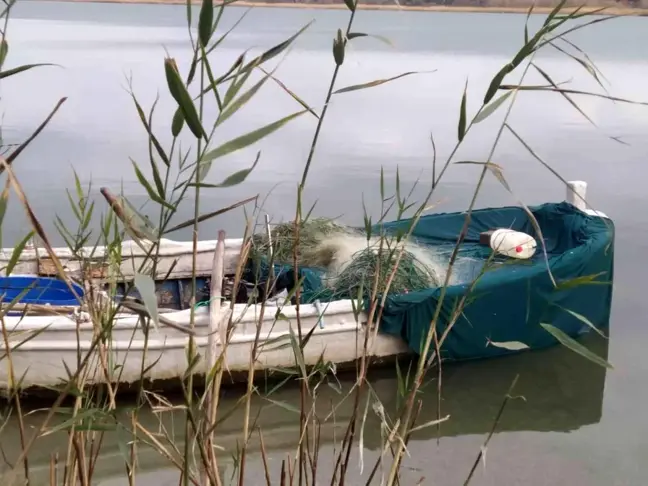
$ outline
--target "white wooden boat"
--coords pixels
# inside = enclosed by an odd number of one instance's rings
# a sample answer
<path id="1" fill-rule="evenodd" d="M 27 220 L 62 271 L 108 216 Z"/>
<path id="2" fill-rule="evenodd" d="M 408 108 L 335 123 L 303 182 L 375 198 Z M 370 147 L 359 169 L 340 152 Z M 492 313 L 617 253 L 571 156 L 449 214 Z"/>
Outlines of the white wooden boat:
<path id="1" fill-rule="evenodd" d="M 84 321 L 82 313 L 63 315 L 6 315 L 3 321 L 11 352 L 4 343 L 0 344 L 0 389 L 6 389 L 20 377 L 22 387 L 55 387 L 67 379 L 68 371 L 75 372 L 79 362 L 90 350 L 97 324 Z M 183 376 L 188 366 L 186 348 L 190 337 L 180 329 L 189 328 L 190 309 L 163 314 L 169 325 L 161 324 L 146 337 L 142 329 L 140 316 L 120 313 L 114 321 L 109 341 L 94 349 L 86 369 L 95 371 L 86 377 L 86 384 L 101 383 L 106 380 L 126 384 L 139 383 L 142 369 L 148 369 L 145 377 L 150 380 L 174 379 Z M 288 368 L 298 365 L 289 338 L 298 334 L 296 306 L 286 305 L 281 308 L 282 319 L 275 316 L 277 309 L 268 305 L 261 320 L 260 305 L 235 304 L 231 307 L 226 303 L 210 314 L 208 307 L 197 308 L 194 333 L 198 351 L 203 357 L 209 356 L 210 345 L 216 355 L 222 352 L 222 330 L 232 316 L 235 327 L 227 349 L 225 364 L 234 379 L 238 375 L 245 377 L 250 367 L 250 358 L 258 329 L 260 350 L 253 366 L 257 370 Z M 302 304 L 299 310 L 302 334 L 313 333 L 303 349 L 303 364 L 308 366 L 327 361 L 338 367 L 356 362 L 362 355 L 365 336 L 368 332 L 368 354 L 384 360 L 411 352 L 407 344 L 398 337 L 381 333 L 367 324 L 367 316 L 362 313 L 356 318 L 352 301 L 340 300 L 318 306 Z M 166 275 L 173 280 L 191 276 L 192 243 L 165 240 L 161 246 L 158 275 Z M 13 274 L 51 274 L 51 263 L 45 256 L 45 250 L 28 249 L 24 252 Z M 198 246 L 198 273 L 202 276 L 211 275 L 217 241 L 202 241 Z M 122 273 L 126 279 L 134 277 L 133 270 L 146 254 L 141 248 L 129 242 L 124 245 L 122 254 L 129 257 L 122 265 Z M 226 240 L 222 266 L 225 274 L 235 272 L 242 239 Z M 568 201 L 585 212 L 584 201 L 585 182 L 572 182 L 568 188 Z M 69 272 L 78 271 L 79 266 L 68 249 L 55 249 L 56 253 Z M 5 249 L 0 256 L 0 264 L 4 268 L 11 255 L 11 249 Z M 109 379 L 97 364 L 100 359 L 109 366 Z M 204 374 L 208 360 L 203 358 L 195 373 Z M 95 256 L 101 255 L 102 249 L 97 249 Z M 220 333 L 209 341 L 219 328 Z"/>

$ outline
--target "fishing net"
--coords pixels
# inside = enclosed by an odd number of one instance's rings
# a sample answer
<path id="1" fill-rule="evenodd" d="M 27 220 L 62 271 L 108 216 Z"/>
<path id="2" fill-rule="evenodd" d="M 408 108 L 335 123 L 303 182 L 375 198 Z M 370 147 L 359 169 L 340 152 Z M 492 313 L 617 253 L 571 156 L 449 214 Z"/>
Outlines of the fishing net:
<path id="1" fill-rule="evenodd" d="M 299 234 L 296 242 L 295 227 L 293 222 L 277 224 L 271 231 L 271 239 L 274 264 L 290 265 L 294 263 L 293 251 L 297 242 L 297 259 L 299 266 L 314 267 L 323 267 L 326 262 L 322 260 L 322 253 L 315 251 L 324 238 L 335 234 L 352 234 L 356 232 L 352 229 L 337 223 L 333 219 L 323 218 L 313 218 L 301 223 L 299 227 Z M 255 234 L 252 240 L 253 244 L 251 254 L 254 260 L 270 259 L 270 242 L 267 234 Z"/>
<path id="2" fill-rule="evenodd" d="M 371 296 L 376 278 L 377 278 L 377 293 L 400 294 L 429 288 L 438 285 L 438 279 L 435 271 L 424 264 L 410 251 L 404 250 L 400 260 L 396 266 L 400 249 L 383 248 L 381 252 L 374 248 L 368 248 L 355 254 L 350 262 L 332 282 L 333 292 L 337 298 L 357 298 L 360 292 L 364 297 Z M 388 290 L 387 287 L 391 273 L 394 273 Z"/>

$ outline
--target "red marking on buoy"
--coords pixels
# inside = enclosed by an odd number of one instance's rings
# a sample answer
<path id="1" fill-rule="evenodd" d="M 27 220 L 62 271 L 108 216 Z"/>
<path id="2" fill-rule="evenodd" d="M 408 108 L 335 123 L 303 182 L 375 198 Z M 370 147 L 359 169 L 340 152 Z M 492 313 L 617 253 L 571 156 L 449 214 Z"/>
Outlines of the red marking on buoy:
<path id="1" fill-rule="evenodd" d="M 521 253 L 523 250 L 524 249 L 520 246 L 516 246 L 515 250 L 517 254 L 518 253 Z"/>

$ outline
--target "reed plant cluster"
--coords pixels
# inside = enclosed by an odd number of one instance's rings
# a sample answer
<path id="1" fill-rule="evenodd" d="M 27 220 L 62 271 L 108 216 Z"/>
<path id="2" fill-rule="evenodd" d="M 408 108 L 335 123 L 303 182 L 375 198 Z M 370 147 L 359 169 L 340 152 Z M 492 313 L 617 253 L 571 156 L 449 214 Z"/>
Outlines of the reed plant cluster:
<path id="1" fill-rule="evenodd" d="M 420 73 L 395 73 L 393 77 L 350 86 L 338 86 L 338 76 L 351 52 L 347 48 L 359 37 L 373 36 L 355 30 L 358 0 L 345 0 L 349 20 L 333 34 L 331 55 L 334 62 L 328 90 L 320 106 L 310 106 L 279 79 L 270 65 L 289 50 L 310 25 L 253 58 L 244 51 L 227 70 L 213 63 L 214 54 L 247 14 L 232 0 L 219 4 L 204 0 L 197 17 L 188 2 L 186 12 L 192 49 L 189 69 L 181 70 L 173 58 L 159 59 L 169 88 L 160 96 L 171 97 L 177 106 L 171 125 L 171 135 L 154 130 L 155 104 L 146 108 L 131 91 L 133 107 L 142 123 L 142 143 L 149 147 L 146 167 L 133 160 L 134 174 L 159 211 L 157 219 L 145 218 L 126 196 L 101 187 L 102 200 L 75 175 L 74 188 L 67 193 L 76 228 L 57 217 L 56 227 L 80 266 L 74 275 L 64 269 L 13 169 L 23 151 L 44 130 L 66 99 L 61 99 L 28 139 L 4 148 L 0 160 L 0 176 L 5 180 L 0 199 L 0 225 L 11 195 L 24 208 L 32 228 L 16 246 L 4 273 L 11 274 L 31 240 L 51 262 L 55 274 L 73 289 L 76 282 L 84 289 L 76 310 L 93 328 L 92 342 L 79 347 L 76 366 L 66 368 L 67 373 L 38 423 L 27 427 L 23 377 L 13 374 L 13 355 L 44 330 L 30 332 L 17 339 L 4 324 L 9 311 L 18 309 L 16 301 L 4 304 L 0 313 L 4 346 L 0 350 L 0 365 L 11 375 L 2 407 L 2 418 L 19 423 L 20 443 L 12 446 L 20 452 L 0 468 L 0 484 L 98 485 L 103 443 L 117 439 L 125 481 L 134 486 L 142 472 L 138 459 L 143 450 L 155 451 L 183 485 L 259 484 L 280 485 L 348 484 L 352 475 L 355 483 L 398 485 L 412 433 L 439 426 L 451 419 L 452 409 L 420 424 L 421 389 L 430 379 L 441 393 L 442 368 L 438 352 L 466 301 L 458 302 L 456 314 L 444 333 L 436 333 L 441 304 L 480 189 L 488 172 L 512 192 L 502 169 L 493 160 L 503 134 L 512 135 L 537 161 L 566 183 L 524 140 L 509 121 L 516 99 L 527 91 L 550 91 L 580 110 L 572 95 L 600 96 L 620 102 L 631 102 L 605 94 L 581 92 L 555 81 L 535 60 L 540 49 L 555 49 L 569 57 L 600 83 L 598 67 L 569 39 L 570 33 L 610 19 L 600 11 L 565 10 L 562 0 L 534 33 L 524 24 L 523 42 L 516 54 L 495 73 L 474 115 L 467 112 L 468 86 L 457 96 L 458 118 L 456 143 L 448 158 L 437 166 L 436 152 L 430 163 L 433 174 L 425 199 L 415 202 L 402 193 L 398 179 L 396 194 L 386 195 L 383 171 L 380 177 L 381 206 L 377 216 L 365 211 L 364 224 L 367 237 L 385 236 L 374 232 L 394 208 L 398 219 L 409 216 L 412 222 L 390 254 L 389 265 L 377 265 L 356 301 L 357 317 L 367 327 L 354 368 L 353 385 L 338 398 L 352 403 L 352 414 L 344 423 L 339 423 L 332 456 L 322 467 L 322 428 L 335 414 L 335 405 L 322 415 L 321 388 L 336 383 L 336 366 L 322 358 L 315 366 L 305 366 L 304 353 L 313 332 L 300 324 L 300 285 L 293 288 L 297 327 L 273 344 L 291 349 L 295 367 L 273 370 L 283 377 L 270 386 L 261 386 L 254 369 L 265 346 L 258 329 L 249 357 L 250 366 L 235 406 L 228 410 L 218 403 L 229 376 L 227 357 L 236 326 L 232 316 L 210 337 L 208 346 L 198 349 L 195 330 L 197 306 L 190 306 L 190 327 L 176 327 L 158 307 L 154 281 L 164 279 L 159 268 L 161 240 L 178 229 L 193 228 L 192 296 L 195 305 L 198 279 L 196 268 L 201 223 L 244 207 L 247 226 L 234 275 L 234 289 L 241 280 L 245 262 L 251 253 L 263 254 L 269 261 L 292 265 L 296 280 L 313 235 L 305 234 L 312 209 L 304 212 L 302 200 L 331 99 L 381 85 Z M 404 245 L 421 216 L 433 206 L 437 187 L 452 164 L 477 163 L 482 169 L 442 286 L 439 303 L 418 359 L 412 362 L 408 374 L 397 366 L 399 408 L 388 414 L 367 377 L 373 362 L 370 336 L 378 329 L 366 323 L 379 323 L 390 286 L 399 282 L 399 264 L 408 264 Z M 314 117 L 316 127 L 296 192 L 294 220 L 270 230 L 257 222 L 263 210 L 254 194 L 223 209 L 204 208 L 203 193 L 243 184 L 259 162 L 260 153 L 248 166 L 214 183 L 206 181 L 214 165 L 235 152 L 251 146 L 300 117 Z M 147 378 L 153 365 L 145 349 L 140 372 L 124 400 L 119 385 L 123 366 L 111 359 L 111 340 L 118 312 L 139 316 L 138 335 L 153 341 L 161 329 L 172 328 L 186 338 L 184 371 L 179 378 L 180 403 L 173 403 L 150 388 Z M 289 453 L 273 468 L 265 444 L 255 400 L 286 408 L 292 407 L 275 399 L 277 391 L 289 381 L 297 383 L 300 406 L 292 411 L 298 433 Z M 223 143 L 220 127 L 255 96 L 266 83 L 275 83 L 300 107 L 293 113 Z M 477 124 L 485 123 L 494 112 L 505 113 L 489 152 L 480 162 L 457 160 L 456 153 Z M 3 26 L 0 47 L 0 83 L 11 82 L 25 71 L 54 69 L 48 64 L 13 66 L 7 26 L 15 0 L 7 0 L 2 9 Z M 125 292 L 136 288 L 142 301 L 111 299 L 117 295 L 125 239 L 131 239 L 146 252 Z M 378 458 L 364 463 L 363 440 L 366 416 L 372 412 L 380 416 L 382 444 Z M 68 442 L 45 466 L 32 463 L 30 452 L 55 435 L 64 434 Z M 236 449 L 221 450 L 218 431 L 234 419 L 241 422 Z M 220 23 L 226 8 L 243 13 L 231 29 L 224 29 Z M 171 224 L 181 205 L 191 205 L 194 215 L 189 221 Z M 561 342 L 587 358 L 598 359 L 576 341 L 567 338 Z M 513 382 L 483 446 L 488 445 L 512 392 Z M 528 72 L 538 72 L 547 82 L 539 86 L 524 83 Z M 262 303 L 257 308 L 260 323 L 267 312 L 281 319 L 281 312 Z M 333 222 L 314 220 L 320 234 L 339 229 Z M 480 463 L 483 447 L 466 471 L 466 485 Z M 250 471 L 251 444 L 258 444 L 256 467 L 260 470 Z M 228 305 L 213 294 L 211 306 L 226 312 Z M 208 127 L 205 114 L 208 106 L 219 115 Z M 270 295 L 275 281 L 268 277 L 264 295 Z M 513 72 L 521 74 L 517 84 L 506 81 Z M 102 289 L 96 287 L 96 270 L 101 269 Z M 24 313 L 41 313 L 47 310 L 22 307 Z M 190 147 L 180 143 L 181 136 L 191 139 Z M 6 446 L 0 427 L 0 444 Z M 353 458 L 360 457 L 361 471 Z M 221 267 L 213 275 L 223 277 Z"/>

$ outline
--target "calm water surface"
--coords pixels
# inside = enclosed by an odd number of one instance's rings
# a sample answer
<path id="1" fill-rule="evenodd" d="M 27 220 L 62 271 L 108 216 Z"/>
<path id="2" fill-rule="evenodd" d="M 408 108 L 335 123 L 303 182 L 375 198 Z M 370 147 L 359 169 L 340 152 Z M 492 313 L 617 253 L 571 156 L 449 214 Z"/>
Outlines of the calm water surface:
<path id="1" fill-rule="evenodd" d="M 648 239 L 648 170 L 648 108 L 592 98 L 576 99 L 597 127 L 592 126 L 565 100 L 553 95 L 524 93 L 514 109 L 510 122 L 537 152 L 566 178 L 588 180 L 590 201 L 614 219 L 617 231 L 614 305 L 609 343 L 591 337 L 586 344 L 612 362 L 616 369 L 607 373 L 563 349 L 447 368 L 444 380 L 443 411 L 452 415 L 438 447 L 433 431 L 421 434 L 410 445 L 406 485 L 425 477 L 425 484 L 452 485 L 463 482 L 514 374 L 521 373 L 519 391 L 527 400 L 513 401 L 488 449 L 486 467 L 479 470 L 473 485 L 645 485 L 648 471 L 648 425 L 644 406 L 648 399 L 647 308 L 643 287 Z M 165 49 L 185 68 L 189 60 L 184 7 L 164 6 L 45 3 L 23 1 L 16 10 L 10 28 L 10 65 L 45 61 L 61 65 L 27 73 L 2 83 L 3 135 L 6 144 L 25 139 L 61 96 L 69 98 L 55 119 L 17 162 L 17 171 L 39 218 L 46 223 L 68 211 L 64 189 L 71 187 L 73 167 L 86 183 L 92 179 L 95 196 L 100 185 L 124 191 L 138 203 L 145 203 L 145 194 L 134 178 L 129 156 L 146 166 L 147 142 L 127 90 L 129 82 L 146 108 L 161 94 L 154 125 L 162 140 L 168 141 L 173 106 L 166 90 L 163 68 Z M 440 161 L 454 146 L 462 86 L 468 78 L 468 110 L 476 110 L 492 75 L 518 50 L 523 40 L 524 16 L 508 15 L 393 12 L 360 12 L 354 30 L 389 37 L 393 47 L 371 38 L 354 39 L 339 79 L 339 87 L 410 71 L 427 71 L 378 88 L 340 95 L 332 101 L 308 184 L 307 205 L 318 201 L 315 212 L 361 224 L 363 197 L 370 210 L 377 212 L 380 166 L 384 167 L 392 188 L 397 166 L 404 184 L 411 185 L 417 178 L 430 179 L 433 133 Z M 315 108 L 320 106 L 332 72 L 331 38 L 346 23 L 345 11 L 260 9 L 252 10 L 213 58 L 220 73 L 245 49 L 258 52 L 286 38 L 314 18 L 315 22 L 281 63 L 275 75 Z M 257 193 L 268 195 L 266 210 L 275 220 L 293 216 L 295 193 L 315 124 L 314 118 L 303 116 L 252 149 L 240 151 L 215 165 L 209 177 L 212 183 L 251 163 L 258 149 L 263 153 L 256 171 L 241 186 L 205 193 L 201 203 L 206 212 Z M 611 93 L 634 100 L 648 100 L 648 19 L 618 19 L 575 34 L 571 39 L 588 52 L 605 75 Z M 495 154 L 517 196 L 529 204 L 564 198 L 562 185 L 511 137 L 505 134 Z M 222 126 L 219 137 L 224 141 L 300 109 L 278 86 L 268 83 L 254 100 Z M 476 168 L 457 164 L 448 171 L 439 192 L 439 211 L 465 209 L 475 188 Z M 276 469 L 297 434 L 295 416 L 276 406 L 265 416 L 264 433 Z M 550 50 L 537 56 L 537 62 L 558 81 L 571 81 L 573 89 L 596 89 L 595 83 L 580 65 Z M 484 160 L 498 128 L 496 115 L 473 132 L 456 160 Z M 151 484 L 178 484 L 176 475 L 159 469 L 164 462 L 151 452 L 140 452 L 141 480 L 151 476 Z M 125 484 L 121 455 L 113 441 L 98 468 L 107 485 Z M 513 204 L 517 201 L 490 176 L 478 201 L 479 206 Z M 200 238 L 213 238 L 220 226 L 234 236 L 242 229 L 242 215 L 239 211 L 202 228 Z M 396 383 L 391 371 L 376 376 L 374 386 L 387 407 L 395 403 Z M 364 471 L 380 451 L 378 422 L 365 435 Z M 5 243 L 22 237 L 26 228 L 21 210 L 13 206 L 11 225 L 3 230 Z M 34 452 L 33 464 L 46 464 L 53 447 L 63 439 L 53 439 Z M 236 447 L 237 428 L 220 432 L 223 447 Z M 424 415 L 430 419 L 436 415 L 434 393 L 429 390 Z M 231 8 L 223 23 L 230 26 L 244 10 Z M 249 485 L 265 481 L 259 469 L 250 471 Z M 324 442 L 333 442 L 334 426 L 322 430 Z M 333 451 L 324 447 L 321 462 L 332 461 Z M 286 390 L 280 400 L 293 401 L 297 394 Z M 543 83 L 536 75 L 529 75 L 528 83 Z M 331 402 L 341 396 L 330 389 Z M 189 207 L 178 219 L 191 216 Z M 627 145 L 610 140 L 619 136 Z"/>

